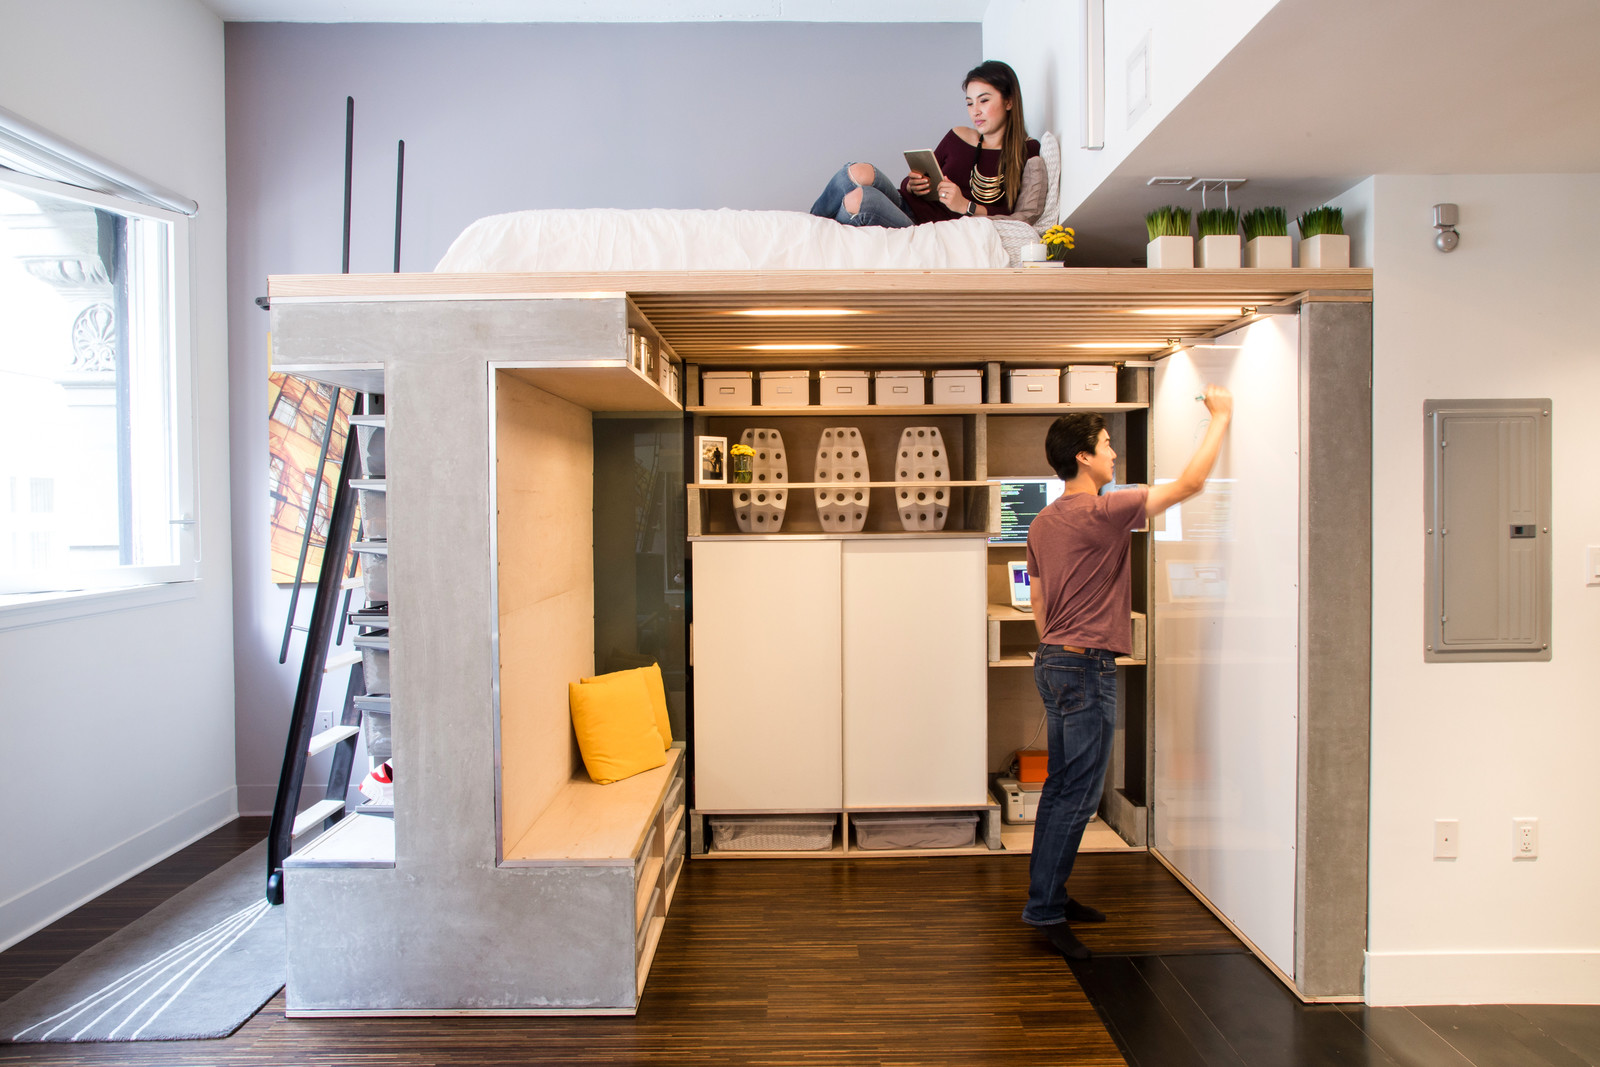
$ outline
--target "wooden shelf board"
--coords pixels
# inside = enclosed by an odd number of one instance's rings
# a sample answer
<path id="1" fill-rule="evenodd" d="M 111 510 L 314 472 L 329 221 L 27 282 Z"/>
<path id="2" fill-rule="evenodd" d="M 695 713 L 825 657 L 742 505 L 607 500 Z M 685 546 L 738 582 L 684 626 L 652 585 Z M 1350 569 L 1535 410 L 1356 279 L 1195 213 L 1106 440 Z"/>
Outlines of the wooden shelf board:
<path id="1" fill-rule="evenodd" d="M 673 399 L 663 394 L 655 383 L 632 367 L 626 359 L 596 360 L 586 366 L 548 366 L 502 367 L 500 371 L 591 411 L 604 412 L 646 412 L 681 413 L 682 407 Z"/>
<path id="2" fill-rule="evenodd" d="M 636 996 L 642 996 L 649 971 L 665 925 L 665 916 L 656 916 L 651 918 L 649 932 L 637 966 L 637 983 Z"/>
<path id="3" fill-rule="evenodd" d="M 771 490 L 792 489 L 796 491 L 845 488 L 883 488 L 890 489 L 911 486 L 943 487 L 956 488 L 970 487 L 987 488 L 993 483 L 985 480 L 898 482 L 893 481 L 802 483 L 761 482 L 741 483 L 690 483 L 688 488 L 706 490 L 765 489 Z"/>
<path id="4" fill-rule="evenodd" d="M 998 668 L 1032 667 L 1035 663 L 1030 655 L 1022 654 L 1020 655 L 1005 655 L 999 661 L 993 660 L 989 661 L 989 667 Z M 1116 666 L 1147 666 L 1147 661 L 1125 656 L 1118 656 L 1115 660 Z"/>
<path id="5" fill-rule="evenodd" d="M 665 765 L 609 785 L 598 785 L 582 774 L 567 783 L 523 837 L 504 853 L 503 865 L 633 865 L 640 844 L 653 821 L 685 750 L 676 746 L 668 751 Z"/>
<path id="6" fill-rule="evenodd" d="M 1112 413 L 1147 409 L 1150 404 L 1143 402 L 1103 404 L 983 404 L 977 405 L 845 406 L 817 405 L 786 407 L 758 406 L 736 407 L 712 407 L 692 404 L 685 409 L 690 413 L 714 417 L 755 416 L 765 417 L 812 416 L 823 415 L 873 416 L 914 421 L 919 417 L 980 414 L 1060 414 L 1072 412 Z"/>

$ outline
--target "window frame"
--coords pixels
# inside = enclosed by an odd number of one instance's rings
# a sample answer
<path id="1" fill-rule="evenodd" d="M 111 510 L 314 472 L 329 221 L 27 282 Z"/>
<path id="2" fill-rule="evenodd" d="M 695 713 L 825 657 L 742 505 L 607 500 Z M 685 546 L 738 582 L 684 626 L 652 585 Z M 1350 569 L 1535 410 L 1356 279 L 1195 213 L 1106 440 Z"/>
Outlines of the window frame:
<path id="1" fill-rule="evenodd" d="M 202 554 L 202 530 L 199 495 L 197 443 L 199 415 L 196 388 L 197 362 L 193 264 L 195 235 L 188 215 L 133 199 L 86 189 L 0 167 L 0 186 L 23 193 L 41 193 L 123 215 L 166 224 L 168 231 L 164 313 L 168 329 L 165 358 L 169 377 L 165 391 L 171 511 L 168 521 L 178 532 L 175 560 L 171 564 L 0 571 L 0 614 L 11 608 L 35 609 L 42 601 L 79 599 L 88 594 L 105 593 L 200 581 Z"/>

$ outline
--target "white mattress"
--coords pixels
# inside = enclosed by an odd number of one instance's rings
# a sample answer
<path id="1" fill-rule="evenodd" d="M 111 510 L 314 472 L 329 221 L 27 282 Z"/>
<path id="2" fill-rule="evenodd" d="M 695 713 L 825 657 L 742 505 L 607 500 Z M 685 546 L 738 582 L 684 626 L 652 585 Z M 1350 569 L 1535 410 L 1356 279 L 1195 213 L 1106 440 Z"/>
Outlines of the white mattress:
<path id="1" fill-rule="evenodd" d="M 853 227 L 800 212 L 731 210 L 640 210 L 588 209 L 522 211 L 484 218 L 472 223 L 453 243 L 435 271 L 468 273 L 698 270 L 960 268 L 1004 267 L 1013 262 L 996 222 L 975 217 L 903 228 Z M 1025 223 L 1011 223 L 1036 240 Z"/>

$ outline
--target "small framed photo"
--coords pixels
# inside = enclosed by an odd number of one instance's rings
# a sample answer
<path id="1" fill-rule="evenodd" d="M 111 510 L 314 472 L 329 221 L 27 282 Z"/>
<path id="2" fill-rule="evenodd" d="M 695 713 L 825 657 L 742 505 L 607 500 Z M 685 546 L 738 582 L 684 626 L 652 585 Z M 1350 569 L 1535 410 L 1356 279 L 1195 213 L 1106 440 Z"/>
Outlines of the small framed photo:
<path id="1" fill-rule="evenodd" d="M 722 436 L 697 436 L 698 469 L 698 482 L 702 484 L 727 484 L 727 463 L 728 453 L 727 438 Z"/>

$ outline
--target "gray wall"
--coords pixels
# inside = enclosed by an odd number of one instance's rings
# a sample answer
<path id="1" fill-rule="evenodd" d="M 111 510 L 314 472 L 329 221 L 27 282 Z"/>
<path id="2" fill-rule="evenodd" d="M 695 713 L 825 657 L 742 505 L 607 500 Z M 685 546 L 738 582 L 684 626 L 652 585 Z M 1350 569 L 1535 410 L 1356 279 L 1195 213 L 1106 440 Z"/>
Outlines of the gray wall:
<path id="1" fill-rule="evenodd" d="M 269 274 L 334 273 L 340 269 L 345 96 L 357 99 L 352 271 L 391 270 L 396 140 L 406 140 L 403 271 L 428 271 L 467 224 L 481 216 L 527 208 L 613 207 L 807 209 L 826 177 L 846 159 L 874 159 L 892 171 L 902 168 L 901 149 L 933 146 L 949 126 L 965 123 L 960 78 L 982 58 L 980 24 L 860 24 L 766 23 L 477 25 L 316 25 L 235 23 L 226 26 L 229 318 L 239 804 L 246 813 L 268 809 L 281 759 L 300 643 L 285 667 L 275 661 L 288 595 L 267 580 L 266 316 L 252 307 Z M 343 691 L 343 679 L 329 678 L 324 704 Z M 306 781 L 326 777 L 317 765 Z"/>

